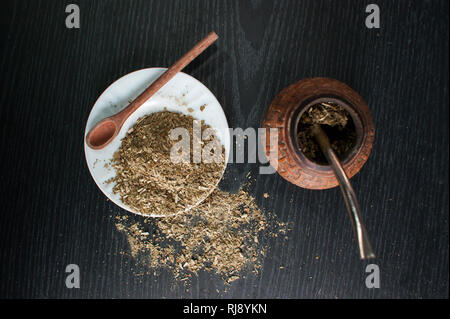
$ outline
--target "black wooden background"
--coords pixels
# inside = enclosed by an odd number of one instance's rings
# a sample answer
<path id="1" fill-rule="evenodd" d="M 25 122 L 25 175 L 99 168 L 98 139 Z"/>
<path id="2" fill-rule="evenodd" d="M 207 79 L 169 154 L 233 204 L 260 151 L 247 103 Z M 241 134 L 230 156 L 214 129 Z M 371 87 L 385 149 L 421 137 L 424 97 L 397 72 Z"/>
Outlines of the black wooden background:
<path id="1" fill-rule="evenodd" d="M 216 298 L 421 298 L 448 297 L 449 274 L 448 211 L 448 79 L 448 1 L 345 1 L 215 1 L 187 0 L 169 1 L 81 0 L 67 1 L 2 1 L 0 112 L 1 119 L 0 260 L 0 298 L 83 298 Z M 376 134 L 372 155 L 362 171 L 352 179 L 378 258 L 371 262 L 380 266 L 381 289 L 369 289 L 365 287 L 366 263 L 359 260 L 353 234 L 339 189 L 312 191 L 295 187 L 276 175 L 258 176 L 256 164 L 229 165 L 222 189 L 235 190 L 244 183 L 249 170 L 257 180 L 249 187 L 260 206 L 293 225 L 288 242 L 273 238 L 267 242 L 270 248 L 259 275 L 247 274 L 226 288 L 216 275 L 202 273 L 187 287 L 172 283 L 171 274 L 137 276 L 133 259 L 118 252 L 128 250 L 126 238 L 116 230 L 111 214 L 121 213 L 97 188 L 89 173 L 84 159 L 83 136 L 86 121 L 92 105 L 107 86 L 121 76 L 138 69 L 155 66 L 168 66 L 212 29 L 221 36 L 216 44 L 185 70 L 205 84 L 219 98 L 231 127 L 259 127 L 267 107 L 281 89 L 305 77 L 328 76 L 349 84 L 367 101 L 375 120 Z M 81 271 L 81 289 L 67 289 L 65 285 L 65 266 L 71 263 L 79 264 Z M 381 10 L 381 29 L 365 28 L 366 5 L 376 2 Z M 70 3 L 78 3 L 81 13 L 81 29 L 67 29 L 65 7 Z M 271 195 L 269 200 L 262 198 L 265 191 Z"/>

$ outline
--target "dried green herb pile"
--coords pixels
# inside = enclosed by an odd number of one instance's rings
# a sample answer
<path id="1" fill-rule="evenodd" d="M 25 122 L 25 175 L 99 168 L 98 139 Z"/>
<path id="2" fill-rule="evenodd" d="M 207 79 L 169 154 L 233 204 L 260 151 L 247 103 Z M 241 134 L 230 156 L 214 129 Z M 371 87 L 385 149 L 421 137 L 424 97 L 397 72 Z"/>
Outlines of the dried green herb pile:
<path id="1" fill-rule="evenodd" d="M 329 102 L 327 103 L 320 103 L 312 106 L 304 112 L 299 122 L 297 137 L 298 146 L 303 153 L 311 160 L 320 164 L 328 164 L 319 146 L 313 136 L 310 129 L 313 124 L 319 124 L 325 132 L 330 140 L 331 146 L 341 160 L 354 146 L 356 142 L 356 134 L 354 124 L 349 114 L 341 105 Z"/>
<path id="2" fill-rule="evenodd" d="M 286 233 L 287 229 L 286 225 L 275 220 L 269 220 L 256 204 L 254 198 L 241 189 L 236 195 L 216 189 L 204 202 L 187 213 L 161 218 L 148 218 L 143 221 L 127 225 L 127 217 L 118 217 L 116 221 L 116 227 L 126 233 L 132 254 L 140 264 L 150 271 L 156 271 L 163 268 L 171 270 L 174 274 L 175 278 L 181 281 L 188 281 L 193 274 L 197 274 L 200 270 L 211 271 L 218 274 L 228 283 L 240 278 L 241 271 L 246 270 L 257 273 L 266 249 L 261 243 L 261 239 L 266 235 L 277 236 Z"/>
<path id="3" fill-rule="evenodd" d="M 222 146 L 222 162 L 218 163 L 193 163 L 193 149 L 192 145 L 193 135 L 193 117 L 179 113 L 163 111 L 151 114 L 139 119 L 122 140 L 121 146 L 114 155 L 111 164 L 116 171 L 116 176 L 112 180 L 115 184 L 112 191 L 120 194 L 122 202 L 129 206 L 136 211 L 146 215 L 154 214 L 164 216 L 173 214 L 182 211 L 196 204 L 210 194 L 221 178 L 224 166 L 224 152 Z M 179 141 L 170 139 L 170 131 L 176 128 L 184 128 L 188 130 L 190 135 L 191 147 L 190 161 L 177 163 L 173 162 L 170 156 L 171 148 Z M 201 126 L 202 132 L 209 127 L 202 121 Z M 216 136 L 211 136 L 209 140 L 203 142 L 211 141 Z"/>

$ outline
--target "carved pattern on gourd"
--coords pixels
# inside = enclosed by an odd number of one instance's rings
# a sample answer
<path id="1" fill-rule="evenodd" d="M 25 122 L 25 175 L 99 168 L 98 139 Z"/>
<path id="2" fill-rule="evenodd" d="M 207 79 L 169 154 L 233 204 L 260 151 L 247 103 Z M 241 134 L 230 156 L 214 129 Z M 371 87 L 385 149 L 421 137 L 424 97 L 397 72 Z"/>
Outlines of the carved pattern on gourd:
<path id="1" fill-rule="evenodd" d="M 316 189 L 325 189 L 335 187 L 338 183 L 331 169 L 325 170 L 318 170 L 297 156 L 295 148 L 296 144 L 292 140 L 291 123 L 294 113 L 302 102 L 313 97 L 328 95 L 341 97 L 356 109 L 362 121 L 364 134 L 360 149 L 351 159 L 344 164 L 344 168 L 350 178 L 354 176 L 362 167 L 368 159 L 371 151 L 375 132 L 373 121 L 369 110 L 365 102 L 355 91 L 345 84 L 336 80 L 328 78 L 313 78 L 302 80 L 291 85 L 284 89 L 275 97 L 265 115 L 262 126 L 264 128 L 278 128 L 278 152 L 270 152 L 270 140 L 268 136 L 262 139 L 266 154 L 272 166 L 276 167 L 279 174 L 291 183 L 305 188 Z"/>

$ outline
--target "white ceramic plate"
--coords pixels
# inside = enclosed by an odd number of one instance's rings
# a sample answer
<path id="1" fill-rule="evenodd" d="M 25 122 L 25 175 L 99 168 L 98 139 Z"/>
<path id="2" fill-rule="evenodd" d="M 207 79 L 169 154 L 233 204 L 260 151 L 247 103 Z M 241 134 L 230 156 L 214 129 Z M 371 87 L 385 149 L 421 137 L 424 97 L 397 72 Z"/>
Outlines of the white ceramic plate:
<path id="1" fill-rule="evenodd" d="M 191 76 L 181 72 L 176 75 L 163 87 L 128 118 L 117 137 L 107 146 L 100 150 L 93 150 L 86 143 L 86 136 L 89 131 L 97 122 L 122 110 L 165 71 L 165 68 L 149 68 L 136 71 L 123 76 L 112 84 L 103 92 L 94 105 L 90 113 L 86 126 L 84 138 L 84 147 L 87 164 L 92 177 L 102 192 L 113 202 L 124 209 L 137 214 L 144 215 L 135 211 L 121 201 L 119 194 L 114 194 L 112 190 L 114 183 L 106 183 L 106 181 L 115 176 L 115 171 L 109 164 L 115 151 L 121 146 L 121 140 L 140 117 L 166 109 L 170 111 L 182 113 L 204 121 L 215 130 L 225 149 L 225 158 L 227 163 L 230 147 L 230 140 L 227 120 L 220 104 L 208 88 Z M 206 192 L 203 200 L 210 194 Z M 205 106 L 202 112 L 200 106 Z M 159 215 L 150 215 L 156 217 Z"/>

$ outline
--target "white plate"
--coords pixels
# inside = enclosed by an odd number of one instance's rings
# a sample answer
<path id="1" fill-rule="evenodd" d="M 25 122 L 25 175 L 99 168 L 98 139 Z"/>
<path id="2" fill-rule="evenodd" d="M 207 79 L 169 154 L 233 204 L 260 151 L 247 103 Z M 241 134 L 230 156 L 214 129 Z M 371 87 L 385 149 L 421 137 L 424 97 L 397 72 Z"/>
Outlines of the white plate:
<path id="1" fill-rule="evenodd" d="M 93 150 L 86 143 L 86 134 L 97 122 L 122 110 L 165 71 L 165 68 L 147 68 L 130 73 L 120 78 L 112 84 L 103 92 L 94 105 L 90 113 L 86 126 L 84 137 L 84 147 L 87 164 L 92 177 L 102 192 L 113 202 L 124 209 L 137 214 L 144 215 L 135 211 L 121 201 L 119 194 L 114 194 L 112 190 L 114 183 L 105 182 L 116 175 L 114 168 L 104 164 L 109 164 L 115 151 L 121 146 L 121 140 L 140 117 L 159 111 L 163 111 L 164 107 L 169 111 L 177 112 L 192 116 L 197 119 L 202 120 L 217 131 L 217 135 L 225 149 L 225 164 L 227 163 L 230 147 L 230 139 L 227 120 L 220 104 L 208 88 L 191 76 L 181 72 L 176 75 L 163 87 L 128 118 L 118 135 L 109 145 L 100 150 Z M 199 108 L 204 105 L 204 111 Z M 205 198 L 210 194 L 205 192 Z M 150 215 L 156 217 L 159 215 Z"/>

